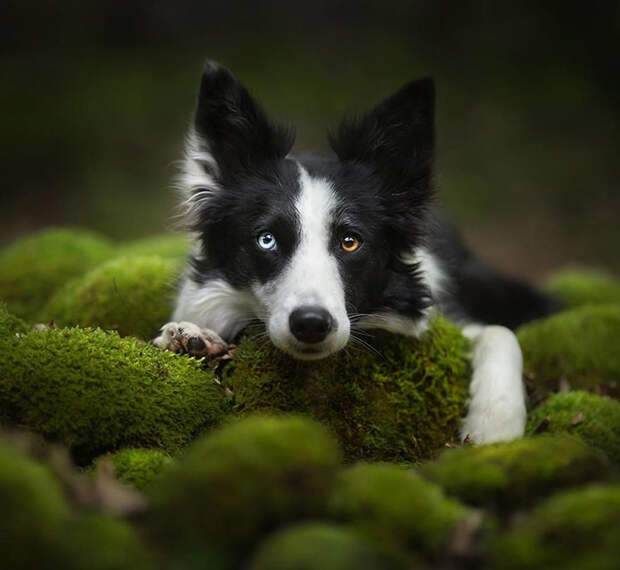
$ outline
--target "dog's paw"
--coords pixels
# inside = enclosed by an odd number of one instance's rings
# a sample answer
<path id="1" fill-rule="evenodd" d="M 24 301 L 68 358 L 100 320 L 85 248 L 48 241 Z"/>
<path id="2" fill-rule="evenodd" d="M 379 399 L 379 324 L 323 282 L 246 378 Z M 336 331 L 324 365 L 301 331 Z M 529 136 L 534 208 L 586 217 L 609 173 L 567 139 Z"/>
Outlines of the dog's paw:
<path id="1" fill-rule="evenodd" d="M 517 402 L 497 402 L 483 409 L 470 409 L 462 424 L 460 432 L 462 442 L 480 445 L 511 441 L 524 435 L 526 416 L 525 406 Z"/>
<path id="2" fill-rule="evenodd" d="M 161 327 L 159 336 L 152 340 L 152 344 L 160 349 L 167 350 L 180 354 L 188 354 L 194 357 L 216 357 L 224 355 L 228 353 L 230 347 L 218 334 L 209 329 L 201 328 L 193 323 L 187 322 L 170 322 Z"/>

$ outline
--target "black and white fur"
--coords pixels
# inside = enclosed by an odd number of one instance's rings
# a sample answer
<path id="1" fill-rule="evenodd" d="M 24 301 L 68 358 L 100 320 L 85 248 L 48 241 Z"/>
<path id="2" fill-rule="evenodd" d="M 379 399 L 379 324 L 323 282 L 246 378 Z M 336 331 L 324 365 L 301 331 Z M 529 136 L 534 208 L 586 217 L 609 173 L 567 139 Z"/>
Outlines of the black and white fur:
<path id="1" fill-rule="evenodd" d="M 196 238 L 194 252 L 179 292 L 172 322 L 165 325 L 155 344 L 162 345 L 181 320 L 211 329 L 230 342 L 253 318 L 263 320 L 272 343 L 298 359 L 319 359 L 345 348 L 355 330 L 379 328 L 414 337 L 425 331 L 430 315 L 437 310 L 463 323 L 465 334 L 473 340 L 473 372 L 469 409 L 460 433 L 477 444 L 508 440 L 522 435 L 526 421 L 521 352 L 511 328 L 551 311 L 549 299 L 523 283 L 504 277 L 473 257 L 435 208 L 432 175 L 434 144 L 434 84 L 429 78 L 411 82 L 361 118 L 344 122 L 329 138 L 335 157 L 290 156 L 294 138 L 291 131 L 272 122 L 241 84 L 224 68 L 209 61 L 203 71 L 194 126 L 188 137 L 185 165 L 181 183 L 186 222 Z M 355 251 L 344 251 L 343 239 L 361 244 Z"/>

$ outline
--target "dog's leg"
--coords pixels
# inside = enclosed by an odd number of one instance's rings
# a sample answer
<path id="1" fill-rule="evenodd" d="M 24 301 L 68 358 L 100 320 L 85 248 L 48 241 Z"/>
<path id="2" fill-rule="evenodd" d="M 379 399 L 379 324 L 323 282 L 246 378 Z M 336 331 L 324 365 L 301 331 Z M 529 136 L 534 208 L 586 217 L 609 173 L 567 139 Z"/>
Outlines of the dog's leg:
<path id="1" fill-rule="evenodd" d="M 523 435 L 526 417 L 525 394 L 522 378 L 522 353 L 516 337 L 509 329 L 499 326 L 468 325 L 463 330 L 464 335 L 473 341 L 473 353 L 472 358 L 473 374 L 470 386 L 470 399 L 468 412 L 461 429 L 461 437 L 477 444 L 485 444 L 515 439 Z"/>

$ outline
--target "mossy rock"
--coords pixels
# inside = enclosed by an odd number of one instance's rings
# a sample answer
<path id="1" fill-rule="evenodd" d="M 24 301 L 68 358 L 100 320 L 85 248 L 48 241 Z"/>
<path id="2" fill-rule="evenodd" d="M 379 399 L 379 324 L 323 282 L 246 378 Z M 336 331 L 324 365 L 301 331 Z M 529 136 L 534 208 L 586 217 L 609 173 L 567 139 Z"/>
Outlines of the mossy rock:
<path id="1" fill-rule="evenodd" d="M 524 370 L 534 384 L 552 390 L 557 389 L 561 380 L 565 380 L 574 389 L 594 390 L 611 395 L 620 395 L 620 352 L 617 348 L 620 335 L 620 305 L 590 305 L 562 312 L 544 320 L 531 323 L 521 328 L 517 333 L 524 355 Z"/>
<path id="2" fill-rule="evenodd" d="M 24 336 L 0 339 L 3 357 L 0 361 L 0 418 L 13 425 L 26 427 L 52 440 L 59 440 L 67 444 L 81 461 L 87 461 L 104 452 L 126 447 L 153 447 L 176 453 L 200 432 L 218 423 L 228 408 L 225 398 L 209 374 L 200 369 L 200 362 L 172 354 L 102 330 L 72 328 L 32 332 Z"/>
<path id="3" fill-rule="evenodd" d="M 41 313 L 41 321 L 52 321 L 61 326 L 77 325 L 84 327 L 99 327 L 118 331 L 121 336 L 136 336 L 145 340 L 153 337 L 162 324 L 168 321 L 171 313 L 174 287 L 181 265 L 178 260 L 169 259 L 157 256 L 115 258 L 99 266 L 80 278 L 69 282 L 52 297 Z"/>
<path id="4" fill-rule="evenodd" d="M 410 470 L 387 464 L 361 464 L 349 468 L 340 473 L 330 501 L 330 513 L 335 519 L 351 523 L 364 533 L 384 544 L 395 544 L 400 548 L 421 552 L 430 557 L 438 557 L 444 548 L 456 526 L 467 515 L 467 509 L 455 500 L 445 496 L 441 488 Z"/>
<path id="5" fill-rule="evenodd" d="M 8 312 L 6 304 L 0 302 L 0 336 L 4 338 L 8 336 L 23 334 L 27 333 L 29 329 L 28 325 L 21 319 Z"/>
<path id="6" fill-rule="evenodd" d="M 591 304 L 620 304 L 620 281 L 610 275 L 603 272 L 592 270 L 580 270 L 576 269 L 563 271 L 553 276 L 546 285 L 546 289 L 567 308 Z"/>
<path id="7" fill-rule="evenodd" d="M 353 529 L 325 523 L 306 523 L 285 529 L 271 536 L 262 543 L 247 570 L 397 570 L 401 569 L 415 570 L 424 566 L 407 561 L 396 555 L 389 554 Z"/>
<path id="8" fill-rule="evenodd" d="M 2 505 L 2 515 L 0 519 L 0 565 L 6 569 L 55 568 L 48 559 L 56 549 L 56 542 L 68 512 L 60 487 L 46 466 L 26 458 L 13 448 L 0 441 L 0 505 Z"/>
<path id="9" fill-rule="evenodd" d="M 151 485 L 153 481 L 157 479 L 165 468 L 171 464 L 173 460 L 168 454 L 156 449 L 134 448 L 129 448 L 105 455 L 97 459 L 93 467 L 96 470 L 101 461 L 107 460 L 111 461 L 114 466 L 117 478 L 123 483 L 138 489 L 142 490 Z"/>
<path id="10" fill-rule="evenodd" d="M 116 256 L 121 257 L 149 256 L 154 255 L 167 258 L 180 259 L 184 259 L 188 255 L 190 247 L 190 243 L 187 236 L 173 233 L 150 236 L 122 244 L 116 249 Z"/>
<path id="11" fill-rule="evenodd" d="M 504 510 L 520 508 L 531 504 L 553 491 L 593 481 L 605 480 L 613 475 L 613 468 L 605 456 L 576 437 L 542 435 L 535 438 L 522 439 L 507 443 L 447 450 L 435 461 L 424 466 L 423 471 L 430 479 L 441 485 L 446 492 L 470 505 L 492 507 Z"/>
<path id="12" fill-rule="evenodd" d="M 112 255 L 112 245 L 98 234 L 88 231 L 72 229 L 51 228 L 19 240 L 0 251 L 0 300 L 7 302 L 10 311 L 21 318 L 32 321 L 53 293 L 67 281 L 84 273 Z"/>
<path id="13" fill-rule="evenodd" d="M 169 539 L 183 551 L 201 545 L 208 552 L 217 552 L 235 567 L 263 535 L 282 525 L 302 519 L 325 516 L 328 496 L 341 459 L 335 442 L 322 425 L 300 417 L 251 417 L 232 423 L 212 432 L 193 444 L 177 463 L 167 470 L 152 488 L 153 525 L 163 542 Z"/>
<path id="14" fill-rule="evenodd" d="M 526 517 L 518 522 L 513 530 L 490 545 L 491 570 L 617 570 L 620 562 L 620 484 L 606 486 L 596 485 L 556 495 L 541 503 Z"/>
<path id="15" fill-rule="evenodd" d="M 234 361 L 225 368 L 223 382 L 232 389 L 234 410 L 242 414 L 258 411 L 280 411 L 304 413 L 329 426 L 339 439 L 348 460 L 377 460 L 414 462 L 431 456 L 455 435 L 467 401 L 470 370 L 466 356 L 469 345 L 458 329 L 443 318 L 435 318 L 430 329 L 419 341 L 398 335 L 378 334 L 371 342 L 376 351 L 347 351 L 317 362 L 304 362 L 292 359 L 261 339 L 247 337 L 236 350 Z"/>
<path id="16" fill-rule="evenodd" d="M 528 418 L 527 433 L 533 433 L 543 421 L 543 428 L 550 433 L 567 433 L 576 435 L 580 437 L 593 447 L 603 451 L 615 464 L 620 465 L 620 402 L 611 398 L 597 395 L 582 391 L 557 394 L 551 397 L 544 403 L 533 410 Z"/>

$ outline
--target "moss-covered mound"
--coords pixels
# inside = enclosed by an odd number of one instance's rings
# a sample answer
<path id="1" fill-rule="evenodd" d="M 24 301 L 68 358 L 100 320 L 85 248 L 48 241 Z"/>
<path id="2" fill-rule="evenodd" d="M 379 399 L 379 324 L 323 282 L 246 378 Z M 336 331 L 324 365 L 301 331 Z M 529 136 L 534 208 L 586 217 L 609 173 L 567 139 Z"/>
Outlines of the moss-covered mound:
<path id="1" fill-rule="evenodd" d="M 0 567 L 14 570 L 56 570 L 60 568 L 67 570 L 142 570 L 153 568 L 153 559 L 138 537 L 136 530 L 127 524 L 102 515 L 92 514 L 84 515 L 71 511 L 63 496 L 60 484 L 46 465 L 25 457 L 15 449 L 4 443 L 0 443 L 0 501 L 3 515 L 0 519 Z"/>
<path id="2" fill-rule="evenodd" d="M 248 553 L 251 546 L 264 534 L 283 524 L 301 519 L 323 516 L 326 512 L 328 496 L 340 461 L 340 455 L 335 442 L 323 427 L 307 419 L 296 417 L 253 417 L 236 422 L 215 431 L 193 444 L 177 464 L 166 470 L 152 491 L 155 526 L 164 540 L 171 538 L 185 549 L 192 545 L 200 545 L 223 556 L 238 561 Z"/>
<path id="3" fill-rule="evenodd" d="M 588 446 L 578 438 L 567 436 L 547 436 L 479 447 L 469 447 L 445 451 L 440 458 L 424 467 L 424 473 L 443 487 L 445 491 L 471 505 L 494 507 L 505 509 L 525 507 L 555 490 L 608 478 L 612 475 L 612 466 L 604 455 Z"/>
<path id="4" fill-rule="evenodd" d="M 415 570 L 421 566 L 382 551 L 366 537 L 357 533 L 352 529 L 324 523 L 307 523 L 283 530 L 264 541 L 249 566 L 249 570 L 394 570 L 401 569 Z"/>
<path id="5" fill-rule="evenodd" d="M 71 278 L 81 275 L 112 255 L 112 248 L 108 241 L 97 234 L 88 231 L 54 228 L 24 238 L 13 243 L 0 251 L 0 299 L 8 304 L 10 311 L 18 316 L 28 320 L 34 320 L 41 308 L 56 289 Z"/>
<path id="6" fill-rule="evenodd" d="M 167 466 L 171 464 L 173 460 L 168 454 L 156 449 L 134 448 L 129 448 L 105 455 L 97 459 L 93 468 L 97 469 L 101 461 L 111 461 L 114 466 L 117 478 L 123 483 L 130 485 L 141 490 L 152 484 Z"/>
<path id="7" fill-rule="evenodd" d="M 86 460 L 102 453 L 124 447 L 154 447 L 176 452 L 197 434 L 218 422 L 227 408 L 225 398 L 208 373 L 201 370 L 199 362 L 142 345 L 131 339 L 122 339 L 115 333 L 74 328 L 33 332 L 25 336 L 4 338 L 0 340 L 0 417 L 12 425 L 25 426 L 50 439 L 64 441 L 81 459 Z"/>
<path id="8" fill-rule="evenodd" d="M 62 535 L 56 540 L 57 555 L 55 569 L 62 568 L 66 570 L 154 570 L 158 567 L 155 563 L 154 558 L 140 538 L 135 528 L 124 522 L 107 516 L 92 514 L 74 516 L 66 522 L 62 530 Z"/>
<path id="9" fill-rule="evenodd" d="M 597 485 L 574 491 L 559 494 L 538 505 L 531 514 L 519 522 L 511 532 L 490 547 L 493 562 L 489 568 L 507 570 L 617 570 L 620 563 L 620 485 L 601 486 Z"/>
<path id="10" fill-rule="evenodd" d="M 592 270 L 566 270 L 553 276 L 547 284 L 547 290 L 566 307 L 574 307 L 591 304 L 620 304 L 620 281 L 605 273 Z"/>
<path id="11" fill-rule="evenodd" d="M 61 326 L 78 325 L 84 327 L 100 327 L 104 329 L 114 329 L 122 336 L 132 335 L 144 339 L 153 338 L 159 327 L 169 319 L 172 308 L 173 290 L 180 267 L 179 261 L 155 256 L 146 257 L 126 257 L 116 258 L 101 265 L 82 277 L 68 283 L 53 296 L 40 315 L 42 321 L 53 321 Z"/>
<path id="12" fill-rule="evenodd" d="M 22 320 L 10 313 L 7 309 L 6 304 L 0 302 L 0 336 L 3 337 L 27 333 L 29 329 L 28 325 Z"/>
<path id="13" fill-rule="evenodd" d="M 22 456 L 14 449 L 0 442 L 0 503 L 2 507 L 2 515 L 0 519 L 0 564 L 3 568 L 20 569 L 39 567 L 37 563 L 45 560 L 45 556 L 53 550 L 55 541 L 61 529 L 67 510 L 60 488 L 47 468 Z"/>
<path id="14" fill-rule="evenodd" d="M 468 344 L 457 328 L 443 319 L 437 318 L 433 322 L 430 330 L 418 341 L 400 336 L 381 334 L 371 341 L 377 351 L 349 351 L 318 362 L 301 362 L 288 357 L 267 343 L 249 338 L 243 341 L 235 353 L 235 360 L 226 368 L 223 382 L 232 389 L 234 408 L 239 413 L 276 410 L 306 413 L 328 425 L 338 437 L 348 460 L 367 459 L 411 462 L 429 457 L 454 436 L 463 413 L 468 392 L 469 368 L 466 356 Z"/>
<path id="15" fill-rule="evenodd" d="M 532 323 L 521 328 L 517 334 L 523 350 L 525 371 L 536 385 L 556 389 L 562 379 L 567 381 L 571 387 L 578 389 L 598 390 L 613 395 L 620 395 L 620 351 L 617 347 L 620 336 L 620 305 L 590 305 L 559 313 L 547 319 Z"/>
<path id="16" fill-rule="evenodd" d="M 591 446 L 602 451 L 615 463 L 620 465 L 620 402 L 607 397 L 600 396 L 581 391 L 555 394 L 543 404 L 534 409 L 529 417 L 527 427 L 528 433 L 532 433 L 544 422 L 543 426 L 546 431 L 553 433 L 568 433 L 578 435 Z"/>
<path id="17" fill-rule="evenodd" d="M 445 497 L 441 489 L 435 484 L 425 480 L 413 471 L 386 464 L 360 464 L 344 470 L 339 476 L 330 501 L 330 514 L 335 518 L 352 524 L 369 536 L 384 544 L 394 543 L 402 548 L 407 548 L 433 556 L 438 556 L 458 523 L 464 519 L 466 508 L 452 499 Z"/>
<path id="18" fill-rule="evenodd" d="M 189 251 L 189 242 L 186 236 L 175 234 L 161 234 L 143 238 L 122 244 L 117 248 L 115 254 L 119 257 L 149 256 L 156 255 L 167 258 L 182 259 L 186 257 Z"/>

